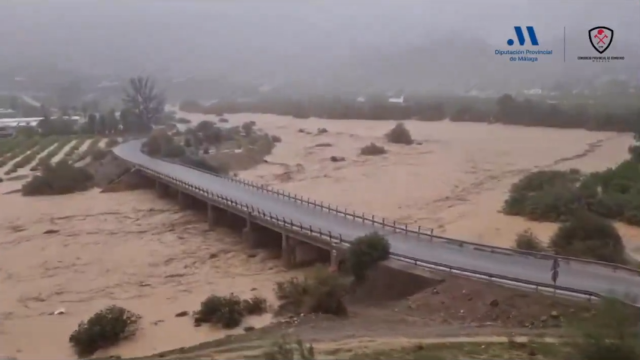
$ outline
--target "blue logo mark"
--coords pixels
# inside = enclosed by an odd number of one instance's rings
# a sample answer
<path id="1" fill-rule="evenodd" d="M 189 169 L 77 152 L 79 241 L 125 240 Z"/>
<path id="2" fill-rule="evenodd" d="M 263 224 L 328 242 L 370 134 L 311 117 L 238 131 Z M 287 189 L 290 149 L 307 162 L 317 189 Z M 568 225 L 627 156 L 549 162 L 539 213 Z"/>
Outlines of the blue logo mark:
<path id="1" fill-rule="evenodd" d="M 500 56 L 509 56 L 509 62 L 529 62 L 533 63 L 538 62 L 541 56 L 553 55 L 553 50 L 549 49 L 539 49 L 539 42 L 535 30 L 533 26 L 525 26 L 530 45 L 529 48 L 521 48 L 527 45 L 527 40 L 522 26 L 513 26 L 517 37 L 518 44 L 522 47 L 518 49 L 509 48 L 505 49 L 495 49 L 495 55 Z M 509 39 L 506 44 L 510 47 L 515 46 L 515 40 Z"/>
<path id="2" fill-rule="evenodd" d="M 526 29 L 532 46 L 538 46 L 539 44 L 535 31 L 533 26 L 527 26 Z M 516 33 L 519 45 L 521 46 L 525 45 L 526 41 L 523 31 L 521 26 L 515 26 L 514 28 Z M 507 41 L 507 46 L 513 46 L 515 42 L 512 38 Z"/>

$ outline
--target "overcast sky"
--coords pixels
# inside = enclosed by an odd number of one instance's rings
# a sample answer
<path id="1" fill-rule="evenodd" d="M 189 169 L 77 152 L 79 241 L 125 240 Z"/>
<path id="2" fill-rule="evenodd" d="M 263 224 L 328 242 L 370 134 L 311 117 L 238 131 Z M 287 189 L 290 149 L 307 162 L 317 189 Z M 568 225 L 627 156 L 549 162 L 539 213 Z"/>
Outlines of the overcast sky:
<path id="1" fill-rule="evenodd" d="M 586 32 L 590 27 L 604 25 L 615 29 L 615 47 L 633 43 L 640 48 L 640 0 L 632 0 L 334 0 L 320 1 L 284 0 L 0 0 L 2 44 L 0 48 L 0 67 L 45 63 L 90 72 L 122 74 L 144 72 L 169 74 L 175 76 L 223 74 L 257 76 L 272 72 L 282 75 L 330 69 L 363 55 L 384 56 L 426 46 L 442 39 L 455 43 L 457 38 L 484 40 L 497 47 L 505 48 L 507 39 L 513 37 L 513 26 L 535 26 L 542 48 L 554 39 L 561 39 L 566 26 L 568 36 L 587 37 Z M 463 66 L 469 66 L 474 54 L 470 57 Z M 442 51 L 447 51 L 447 46 L 441 46 Z"/>

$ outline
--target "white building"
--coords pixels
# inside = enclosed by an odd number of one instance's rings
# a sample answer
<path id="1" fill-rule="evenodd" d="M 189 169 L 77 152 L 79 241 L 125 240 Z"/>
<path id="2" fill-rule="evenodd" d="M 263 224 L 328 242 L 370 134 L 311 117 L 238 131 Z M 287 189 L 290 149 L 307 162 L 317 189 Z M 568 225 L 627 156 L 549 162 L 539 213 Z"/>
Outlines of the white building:
<path id="1" fill-rule="evenodd" d="M 8 118 L 0 119 L 0 137 L 10 137 L 15 134 L 19 127 L 26 126 L 36 126 L 42 118 L 38 117 L 39 118 Z"/>
<path id="2" fill-rule="evenodd" d="M 404 104 L 404 95 L 401 95 L 403 96 L 397 98 L 393 98 L 393 97 L 388 99 L 388 102 L 398 104 Z"/>

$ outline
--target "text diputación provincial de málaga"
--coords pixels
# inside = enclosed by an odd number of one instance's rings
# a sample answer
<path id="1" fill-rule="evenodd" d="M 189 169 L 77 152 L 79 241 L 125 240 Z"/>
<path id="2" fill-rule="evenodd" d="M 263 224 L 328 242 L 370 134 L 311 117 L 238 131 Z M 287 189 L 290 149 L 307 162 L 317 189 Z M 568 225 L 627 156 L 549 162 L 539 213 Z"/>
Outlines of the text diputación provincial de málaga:
<path id="1" fill-rule="evenodd" d="M 508 55 L 512 56 L 515 55 L 553 55 L 553 50 L 495 50 L 495 55 L 501 55 L 499 56 Z"/>

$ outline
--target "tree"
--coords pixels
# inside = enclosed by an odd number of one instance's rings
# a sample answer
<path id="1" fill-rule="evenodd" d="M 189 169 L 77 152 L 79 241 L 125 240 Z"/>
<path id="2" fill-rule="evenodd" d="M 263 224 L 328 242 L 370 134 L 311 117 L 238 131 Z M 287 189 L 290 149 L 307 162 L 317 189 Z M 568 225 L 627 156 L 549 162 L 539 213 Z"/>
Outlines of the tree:
<path id="1" fill-rule="evenodd" d="M 112 109 L 106 114 L 105 123 L 105 127 L 107 131 L 108 135 L 109 134 L 115 133 L 118 129 L 120 125 L 120 121 L 116 115 L 116 110 Z"/>
<path id="2" fill-rule="evenodd" d="M 569 222 L 560 226 L 551 238 L 549 242 L 549 247 L 554 250 L 556 254 L 566 256 L 579 257 L 614 263 L 624 263 L 625 252 L 625 248 L 620 235 L 617 230 L 609 221 L 591 213 L 584 211 L 579 211 Z"/>
<path id="3" fill-rule="evenodd" d="M 97 117 L 95 113 L 92 113 L 88 115 L 87 122 L 87 132 L 92 134 L 96 134 L 97 128 Z"/>
<path id="4" fill-rule="evenodd" d="M 101 134 L 105 134 L 107 131 L 107 119 L 105 115 L 104 114 L 100 114 L 98 117 L 96 125 L 96 129 L 97 133 Z"/>
<path id="5" fill-rule="evenodd" d="M 390 252 L 390 245 L 387 239 L 382 235 L 376 232 L 374 232 L 359 237 L 354 240 L 348 250 L 348 260 L 351 272 L 356 280 L 357 281 L 361 281 L 365 280 L 367 271 L 377 263 L 388 259 Z"/>
<path id="6" fill-rule="evenodd" d="M 129 80 L 130 89 L 125 89 L 125 94 L 123 101 L 125 107 L 130 109 L 136 120 L 140 122 L 149 128 L 154 124 L 160 121 L 165 109 L 165 98 L 163 94 L 156 90 L 155 82 L 149 77 L 138 76 Z"/>

